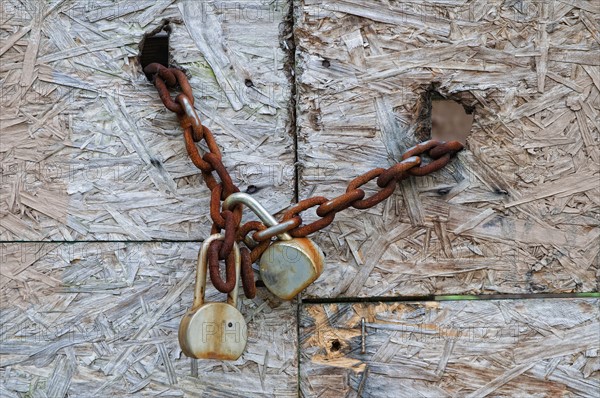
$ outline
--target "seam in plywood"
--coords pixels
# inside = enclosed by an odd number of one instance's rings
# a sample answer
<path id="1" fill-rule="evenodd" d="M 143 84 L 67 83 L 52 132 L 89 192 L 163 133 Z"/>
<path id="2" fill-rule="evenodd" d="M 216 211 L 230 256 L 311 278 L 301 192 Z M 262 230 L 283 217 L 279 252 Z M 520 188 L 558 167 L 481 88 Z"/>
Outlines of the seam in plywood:
<path id="1" fill-rule="evenodd" d="M 296 39 L 294 33 L 295 20 L 294 15 L 294 1 L 292 0 L 289 7 L 287 16 L 284 20 L 281 42 L 283 49 L 287 54 L 284 70 L 288 78 L 290 85 L 289 121 L 290 133 L 293 138 L 294 162 L 294 202 L 298 203 L 299 199 L 300 169 L 299 171 L 298 137 L 298 133 L 296 120 L 297 112 L 296 65 Z"/>
<path id="2" fill-rule="evenodd" d="M 200 243 L 204 241 L 204 239 L 171 240 L 151 239 L 153 240 L 0 240 L 0 244 L 65 244 L 88 243 L 97 243 L 101 244 L 110 243 L 130 243 L 135 244 L 158 243 Z"/>
<path id="3" fill-rule="evenodd" d="M 294 159 L 294 186 L 293 199 L 296 204 L 299 200 L 300 170 L 299 172 L 298 133 L 296 119 L 297 114 L 296 65 L 296 41 L 294 33 L 295 20 L 294 16 L 294 0 L 290 0 L 287 16 L 284 20 L 284 26 L 282 31 L 281 44 L 287 54 L 284 69 L 290 84 L 290 102 L 288 110 L 289 114 L 289 126 L 293 141 Z M 300 317 L 302 302 L 301 296 L 299 294 L 296 304 L 296 366 L 297 370 L 296 385 L 296 393 L 299 398 L 301 397 L 301 387 L 300 358 L 301 354 L 300 343 Z"/>
<path id="4" fill-rule="evenodd" d="M 325 298 L 307 298 L 303 299 L 301 304 L 319 304 L 342 303 L 365 303 L 388 302 L 447 301 L 476 300 L 524 300 L 532 299 L 581 298 L 583 297 L 600 298 L 600 292 L 586 292 L 582 293 L 566 293 L 546 294 L 542 293 L 532 294 L 492 294 L 470 295 L 435 295 L 413 296 L 387 296 L 365 297 L 347 297 Z"/>

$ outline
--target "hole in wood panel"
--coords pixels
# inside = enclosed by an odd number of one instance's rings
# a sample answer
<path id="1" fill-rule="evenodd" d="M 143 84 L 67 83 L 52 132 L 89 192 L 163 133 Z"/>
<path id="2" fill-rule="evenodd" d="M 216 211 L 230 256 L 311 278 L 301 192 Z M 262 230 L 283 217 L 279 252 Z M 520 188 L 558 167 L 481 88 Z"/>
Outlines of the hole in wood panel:
<path id="1" fill-rule="evenodd" d="M 142 69 L 152 63 L 158 63 L 168 67 L 170 63 L 169 40 L 171 29 L 168 21 L 164 21 L 163 24 L 154 30 L 146 34 L 140 43 L 139 63 Z M 150 76 L 146 75 L 149 80 Z"/>
<path id="2" fill-rule="evenodd" d="M 468 136 L 471 132 L 474 118 L 474 108 L 472 96 L 467 92 L 463 92 L 448 94 L 443 94 L 439 92 L 439 83 L 433 83 L 429 85 L 421 88 L 422 92 L 414 110 L 416 127 L 415 132 L 415 136 L 418 141 L 424 141 L 432 138 L 444 141 L 450 141 L 455 140 L 465 144 Z"/>
<path id="3" fill-rule="evenodd" d="M 336 339 L 337 340 L 333 340 L 331 344 L 330 351 L 335 352 L 340 350 L 341 346 L 341 345 L 340 341 Z"/>
<path id="4" fill-rule="evenodd" d="M 473 112 L 468 112 L 458 101 L 441 99 L 443 100 L 433 100 L 431 108 L 431 137 L 443 141 L 450 141 L 455 140 L 465 144 L 467 138 L 471 131 L 473 122 Z"/>

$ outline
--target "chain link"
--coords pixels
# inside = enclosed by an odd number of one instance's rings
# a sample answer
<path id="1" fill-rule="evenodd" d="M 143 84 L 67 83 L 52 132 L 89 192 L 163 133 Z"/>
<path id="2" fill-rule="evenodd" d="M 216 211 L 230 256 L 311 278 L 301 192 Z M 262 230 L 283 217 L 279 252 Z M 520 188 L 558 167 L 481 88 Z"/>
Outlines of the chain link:
<path id="1" fill-rule="evenodd" d="M 256 285 L 254 279 L 254 273 L 252 267 L 251 251 L 247 247 L 242 247 L 240 250 L 242 267 L 241 270 L 241 274 L 242 284 L 245 296 L 250 299 L 254 298 L 256 295 Z"/>
<path id="2" fill-rule="evenodd" d="M 214 287 L 219 291 L 224 293 L 228 293 L 232 291 L 236 283 L 235 260 L 235 252 L 232 250 L 227 256 L 225 262 L 226 266 L 225 271 L 226 280 L 222 280 L 219 264 L 219 260 L 220 254 L 224 245 L 223 241 L 217 240 L 211 242 L 208 251 L 208 258 L 209 274 Z"/>
<path id="3" fill-rule="evenodd" d="M 194 99 L 191 86 L 184 72 L 180 70 L 153 63 L 144 68 L 145 73 L 152 76 L 160 98 L 167 109 L 177 114 L 183 133 L 186 151 L 194 165 L 199 169 L 206 184 L 211 191 L 210 214 L 213 224 L 212 229 L 213 233 L 225 228 L 225 237 L 223 241 L 214 241 L 209 248 L 208 257 L 210 276 L 214 286 L 220 291 L 227 293 L 233 289 L 235 281 L 233 242 L 243 240 L 249 248 L 241 248 L 242 265 L 241 276 L 245 295 L 251 299 L 255 296 L 256 288 L 252 266 L 269 246 L 276 235 L 287 232 L 294 237 L 304 237 L 326 227 L 332 223 L 337 213 L 350 207 L 365 209 L 373 207 L 391 196 L 395 190 L 397 183 L 411 176 L 425 176 L 445 167 L 456 153 L 463 149 L 463 145 L 456 141 L 444 142 L 436 140 L 428 140 L 408 149 L 402 156 L 402 160 L 388 169 L 378 168 L 368 171 L 349 182 L 345 193 L 333 199 L 317 196 L 302 200 L 284 212 L 281 223 L 269 228 L 257 221 L 248 222 L 240 226 L 242 215 L 242 204 L 238 205 L 231 211 L 221 211 L 221 201 L 240 190 L 233 182 L 222 161 L 221 153 L 211 130 L 202 124 L 194 108 Z M 318 219 L 306 225 L 302 223 L 301 213 L 316 206 Z M 374 180 L 379 190 L 367 198 L 362 186 Z M 179 85 L 182 92 L 173 99 L 168 90 Z M 203 155 L 196 143 L 204 140 L 209 151 Z M 220 260 L 225 260 L 225 282 L 221 277 L 219 264 Z M 433 160 L 423 165 L 422 158 L 424 154 Z M 215 179 L 215 172 L 219 179 Z"/>
<path id="4" fill-rule="evenodd" d="M 314 197 L 302 200 L 283 213 L 282 224 L 292 219 L 297 219 L 301 222 L 298 227 L 290 229 L 287 232 L 294 237 L 304 237 L 326 227 L 331 223 L 338 212 L 350 207 L 358 209 L 365 209 L 373 207 L 391 196 L 395 190 L 397 183 L 407 178 L 411 175 L 418 176 L 428 175 L 446 166 L 450 161 L 452 156 L 463 148 L 462 144 L 456 141 L 446 142 L 435 140 L 429 140 L 412 147 L 403 154 L 402 161 L 387 169 L 377 168 L 369 171 L 355 178 L 349 183 L 345 193 L 331 200 L 321 196 Z M 321 218 L 306 225 L 301 225 L 302 219 L 300 213 L 317 205 L 316 214 Z M 371 196 L 365 199 L 365 193 L 360 187 L 374 180 L 380 189 Z M 421 157 L 416 155 L 426 155 L 434 160 L 423 166 Z"/>

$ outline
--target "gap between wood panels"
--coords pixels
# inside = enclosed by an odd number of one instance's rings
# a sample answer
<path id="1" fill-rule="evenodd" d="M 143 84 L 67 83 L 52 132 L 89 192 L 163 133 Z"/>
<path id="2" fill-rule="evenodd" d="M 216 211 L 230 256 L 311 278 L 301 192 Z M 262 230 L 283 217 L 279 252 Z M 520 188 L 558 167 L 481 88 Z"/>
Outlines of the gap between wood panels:
<path id="1" fill-rule="evenodd" d="M 175 240 L 162 240 L 158 239 L 148 240 L 120 240 L 115 240 L 12 240 L 0 241 L 0 244 L 66 244 L 89 243 L 101 244 L 110 243 L 142 244 L 153 243 L 200 243 L 204 241 L 204 239 L 197 239 Z"/>
<path id="2" fill-rule="evenodd" d="M 297 116 L 297 96 L 296 73 L 296 39 L 294 33 L 295 20 L 294 19 L 294 5 L 292 0 L 285 21 L 285 28 L 282 33 L 282 37 L 281 42 L 287 53 L 285 69 L 287 75 L 290 83 L 290 102 L 289 106 L 290 128 L 290 132 L 293 137 L 294 163 L 294 201 L 296 204 L 299 200 L 300 175 L 298 146 L 299 144 L 296 118 Z"/>
<path id="3" fill-rule="evenodd" d="M 300 305 L 307 304 L 350 303 L 364 303 L 387 302 L 411 302 L 434 301 L 449 301 L 472 300 L 509 300 L 532 299 L 581 298 L 600 298 L 600 292 L 584 292 L 582 293 L 557 293 L 509 294 L 491 294 L 469 295 L 436 295 L 414 296 L 396 296 L 362 297 L 347 297 L 325 298 L 310 298 L 302 299 Z"/>

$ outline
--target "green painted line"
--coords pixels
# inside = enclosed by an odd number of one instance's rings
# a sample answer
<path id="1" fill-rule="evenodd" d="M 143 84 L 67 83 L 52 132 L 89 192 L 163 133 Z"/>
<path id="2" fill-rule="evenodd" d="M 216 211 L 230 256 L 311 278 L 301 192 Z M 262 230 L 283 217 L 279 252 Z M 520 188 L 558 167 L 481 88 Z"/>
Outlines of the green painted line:
<path id="1" fill-rule="evenodd" d="M 442 295 L 440 296 L 435 296 L 434 299 L 436 301 L 450 301 L 469 300 L 480 300 L 482 296 L 472 295 Z"/>
<path id="2" fill-rule="evenodd" d="M 586 292 L 584 293 L 575 293 L 575 297 L 579 297 L 596 298 L 600 298 L 600 292 Z"/>

